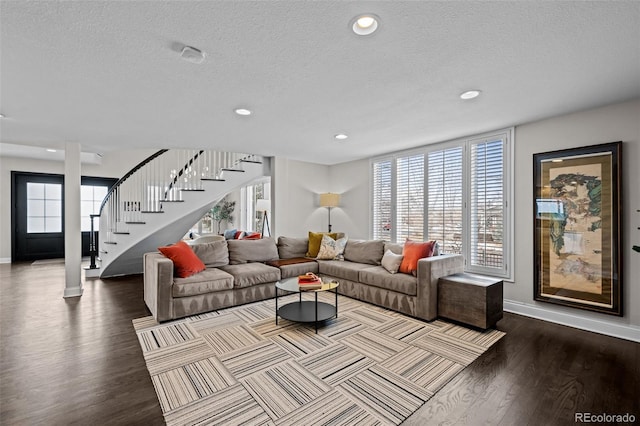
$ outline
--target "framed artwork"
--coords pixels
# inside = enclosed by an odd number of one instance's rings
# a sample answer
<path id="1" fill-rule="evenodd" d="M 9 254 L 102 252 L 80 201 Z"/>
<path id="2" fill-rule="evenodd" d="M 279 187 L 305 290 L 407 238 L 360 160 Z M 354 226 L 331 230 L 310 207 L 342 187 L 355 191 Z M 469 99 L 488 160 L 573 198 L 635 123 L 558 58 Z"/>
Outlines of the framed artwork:
<path id="1" fill-rule="evenodd" d="M 622 141 L 604 144 L 544 153 L 534 154 L 534 300 L 548 302 L 615 315 L 622 316 L 621 222 L 620 211 Z"/>

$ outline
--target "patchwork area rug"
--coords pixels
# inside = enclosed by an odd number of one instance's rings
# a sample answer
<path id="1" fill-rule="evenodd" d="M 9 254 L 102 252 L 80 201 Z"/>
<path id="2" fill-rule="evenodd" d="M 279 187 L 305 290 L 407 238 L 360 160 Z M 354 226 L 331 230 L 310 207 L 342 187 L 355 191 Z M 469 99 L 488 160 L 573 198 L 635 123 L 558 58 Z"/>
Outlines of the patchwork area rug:
<path id="1" fill-rule="evenodd" d="M 133 322 L 167 425 L 213 424 L 236 425 L 311 425 L 315 424 L 370 425 L 400 424 L 457 374 L 502 337 L 505 333 L 495 330 L 480 332 L 439 320 L 427 323 L 378 307 L 340 296 L 338 317 L 324 323 L 315 335 L 314 327 L 281 319 L 275 325 L 275 300 L 269 300 L 195 316 L 159 325 L 152 317 L 136 318 Z M 298 300 L 298 294 L 279 298 L 279 306 Z M 321 292 L 318 299 L 333 304 L 335 295 Z M 312 299 L 312 294 L 304 294 L 304 299 Z"/>

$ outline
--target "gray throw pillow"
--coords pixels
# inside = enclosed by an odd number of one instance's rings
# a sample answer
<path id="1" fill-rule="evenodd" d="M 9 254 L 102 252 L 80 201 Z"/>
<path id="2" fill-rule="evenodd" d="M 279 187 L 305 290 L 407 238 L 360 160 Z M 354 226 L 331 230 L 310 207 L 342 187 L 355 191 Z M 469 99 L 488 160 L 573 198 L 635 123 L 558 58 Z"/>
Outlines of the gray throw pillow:
<path id="1" fill-rule="evenodd" d="M 282 236 L 278 238 L 278 242 L 277 247 L 280 259 L 289 259 L 301 257 L 305 257 L 306 253 L 308 249 L 308 238 L 304 238 L 284 237 Z"/>
<path id="2" fill-rule="evenodd" d="M 208 243 L 199 244 L 195 244 L 191 246 L 194 252 L 207 267 L 217 267 L 229 264 L 229 254 L 226 240 L 221 240 Z"/>
<path id="3" fill-rule="evenodd" d="M 229 254 L 229 262 L 231 265 L 240 264 L 251 262 L 264 262 L 278 259 L 278 251 L 275 240 L 272 238 L 264 238 L 253 240 L 246 239 L 236 240 L 228 240 L 227 242 Z"/>
<path id="4" fill-rule="evenodd" d="M 344 253 L 344 259 L 348 261 L 375 265 L 379 265 L 384 253 L 384 240 L 348 240 Z"/>

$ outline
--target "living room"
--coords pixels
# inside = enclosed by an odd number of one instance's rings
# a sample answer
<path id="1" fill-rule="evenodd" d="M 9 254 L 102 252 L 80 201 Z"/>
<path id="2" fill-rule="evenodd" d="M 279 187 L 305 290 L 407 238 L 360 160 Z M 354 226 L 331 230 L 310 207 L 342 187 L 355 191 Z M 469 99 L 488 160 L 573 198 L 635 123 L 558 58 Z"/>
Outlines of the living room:
<path id="1" fill-rule="evenodd" d="M 502 346 L 480 360 L 478 365 L 472 364 L 459 379 L 450 383 L 443 391 L 453 398 L 457 387 L 464 383 L 471 387 L 474 380 L 485 380 L 491 391 L 502 386 L 515 393 L 516 397 L 527 399 L 528 403 L 494 422 L 513 423 L 518 415 L 531 415 L 530 419 L 544 419 L 549 424 L 575 423 L 574 411 L 600 413 L 623 414 L 631 409 L 637 418 L 640 413 L 637 403 L 632 397 L 638 394 L 638 374 L 637 370 L 638 344 L 640 340 L 640 290 L 634 279 L 640 272 L 636 259 L 640 259 L 632 247 L 640 242 L 639 219 L 640 194 L 636 188 L 640 175 L 635 165 L 640 163 L 640 98 L 638 30 L 640 18 L 637 4 L 621 2 L 618 7 L 594 2 L 593 9 L 565 2 L 562 6 L 572 10 L 581 18 L 569 23 L 571 28 L 578 28 L 595 15 L 602 13 L 609 19 L 590 32 L 585 29 L 585 37 L 592 42 L 601 36 L 606 39 L 601 48 L 615 51 L 611 56 L 590 58 L 586 63 L 601 62 L 597 70 L 584 70 L 595 94 L 579 99 L 584 86 L 580 86 L 557 95 L 553 104 L 540 103 L 539 109 L 523 120 L 503 121 L 478 113 L 485 107 L 481 103 L 492 96 L 490 88 L 478 87 L 482 92 L 478 98 L 467 103 L 458 98 L 459 92 L 451 94 L 457 99 L 443 102 L 445 112 L 457 118 L 443 127 L 438 127 L 430 120 L 422 126 L 422 133 L 397 138 L 398 142 L 375 146 L 368 143 L 367 134 L 385 130 L 387 140 L 397 140 L 392 136 L 403 124 L 415 121 L 415 117 L 400 120 L 389 129 L 366 130 L 360 125 L 351 129 L 337 126 L 343 124 L 331 117 L 334 128 L 324 130 L 329 134 L 322 142 L 315 138 L 308 144 L 295 145 L 295 141 L 305 138 L 285 135 L 286 144 L 269 146 L 267 142 L 253 142 L 244 147 L 241 142 L 248 139 L 248 132 L 240 126 L 255 127 L 266 126 L 259 130 L 275 140 L 279 134 L 263 121 L 250 122 L 270 107 L 255 100 L 256 113 L 252 116 L 244 117 L 232 116 L 229 127 L 240 136 L 231 142 L 226 131 L 215 136 L 227 141 L 221 144 L 221 149 L 246 151 L 272 157 L 272 172 L 271 176 L 272 206 L 269 219 L 272 235 L 303 237 L 310 231 L 325 231 L 327 227 L 327 210 L 318 204 L 318 194 L 329 192 L 340 194 L 340 205 L 330 211 L 332 229 L 346 233 L 350 239 L 372 239 L 372 163 L 375 159 L 404 152 L 412 152 L 426 147 L 439 146 L 505 129 L 511 132 L 510 149 L 511 175 L 507 183 L 512 195 L 511 204 L 512 247 L 507 247 L 513 254 L 508 272 L 504 280 L 504 301 L 505 319 L 498 323 L 498 329 L 505 331 L 510 339 Z M 16 81 L 16 69 L 38 67 L 37 63 L 28 61 L 14 50 L 11 43 L 18 35 L 27 39 L 26 35 L 16 29 L 17 24 L 27 25 L 31 6 L 37 18 L 30 24 L 35 25 L 49 20 L 45 12 L 70 13 L 73 17 L 67 18 L 81 29 L 90 30 L 96 25 L 100 26 L 99 13 L 93 10 L 96 15 L 73 15 L 79 11 L 57 9 L 56 2 L 36 4 L 30 6 L 2 3 L 3 44 L 2 48 L 3 70 L 2 84 L 3 98 L 0 112 L 4 115 L 0 123 L 2 127 L 2 141 L 0 156 L 0 214 L 0 251 L 2 282 L 3 373 L 2 378 L 2 422 L 39 423 L 53 418 L 53 423 L 80 422 L 90 420 L 127 424 L 141 423 L 154 424 L 164 421 L 131 325 L 131 320 L 148 315 L 142 299 L 142 278 L 138 276 L 101 280 L 84 280 L 85 293 L 77 300 L 61 299 L 65 286 L 64 267 L 58 264 L 33 266 L 28 263 L 11 264 L 12 216 L 11 212 L 12 186 L 11 171 L 58 174 L 65 174 L 64 150 L 67 139 L 59 135 L 46 140 L 42 134 L 57 134 L 56 126 L 49 123 L 20 134 L 29 119 L 29 102 L 40 102 L 47 107 L 58 99 L 46 99 L 37 94 L 38 87 L 17 86 L 31 101 L 13 105 L 17 96 L 11 87 Z M 534 224 L 535 220 L 533 195 L 535 167 L 533 159 L 535 154 L 607 143 L 622 140 L 621 189 L 621 222 L 622 296 L 622 316 L 610 315 L 542 302 L 534 300 Z M 552 417 L 543 417 L 544 406 L 521 389 L 518 394 L 514 389 L 534 385 L 522 379 L 508 381 L 508 371 L 494 372 L 506 364 L 520 374 L 538 374 L 537 368 L 551 368 L 534 362 L 532 358 L 539 356 L 550 364 L 556 362 L 550 354 L 536 355 L 535 351 L 542 350 L 545 345 L 578 345 L 580 351 L 599 352 L 606 362 L 571 353 L 558 357 L 559 363 L 595 363 L 602 368 L 596 375 L 605 376 L 609 373 L 618 378 L 625 371 L 630 374 L 619 405 L 603 396 L 598 396 L 593 387 L 603 386 L 606 381 L 588 374 L 567 379 L 566 383 L 548 378 L 543 386 L 534 388 L 541 392 L 548 392 L 558 398 L 566 398 L 566 406 L 556 406 Z M 119 336 L 130 334 L 126 344 L 117 343 L 115 353 L 120 361 L 129 365 L 126 371 L 134 376 L 137 384 L 128 383 L 133 391 L 146 395 L 133 403 L 126 403 L 126 396 L 116 394 L 130 392 L 126 387 L 117 388 L 113 382 L 109 382 L 109 389 L 100 397 L 100 383 L 107 380 L 104 376 L 100 379 L 91 378 L 95 368 L 86 366 L 91 361 L 113 364 L 113 360 L 104 360 L 103 355 L 82 348 L 83 343 L 98 344 L 96 340 L 78 340 L 73 343 L 65 337 L 60 339 L 71 346 L 67 349 L 59 348 L 44 337 L 41 345 L 19 340 L 19 331 L 7 331 L 11 328 L 23 329 L 27 337 L 38 339 L 33 327 L 56 325 L 73 333 L 75 328 L 81 326 L 74 319 L 74 313 L 82 312 L 83 323 L 95 334 L 105 338 L 99 345 L 106 351 L 112 332 Z M 177 133 L 169 133 L 157 143 L 137 146 L 131 141 L 123 143 L 128 147 L 109 148 L 111 138 L 126 138 L 121 134 L 106 133 L 102 139 L 102 149 L 98 143 L 87 151 L 100 152 L 101 160 L 82 164 L 82 175 L 120 178 L 139 162 L 160 148 L 179 147 L 171 138 L 180 139 Z M 436 419 L 475 424 L 473 419 L 466 417 L 481 398 L 476 392 L 472 402 L 462 408 L 465 414 L 456 413 L 455 403 L 449 404 L 446 399 L 435 399 L 423 407 L 422 413 L 407 420 L 406 424 L 418 424 L 420 419 L 426 422 Z M 46 369 L 55 370 L 58 362 L 65 366 L 60 370 L 70 375 L 78 374 L 79 378 L 70 378 L 66 383 L 59 373 L 49 386 L 44 384 L 41 391 L 30 389 L 40 386 L 36 379 L 28 380 L 17 371 L 24 368 L 31 368 L 48 378 Z M 620 18 L 619 26 L 623 29 L 618 52 L 613 46 L 614 40 L 605 37 L 602 28 L 614 23 Z M 526 103 L 539 104 L 535 93 L 514 91 L 513 97 L 522 98 L 533 96 L 532 100 L 518 102 L 508 99 L 501 99 L 511 109 L 524 109 Z M 379 36 L 398 18 L 383 5 L 378 5 L 376 12 L 381 19 Z M 57 149 L 58 153 L 36 154 L 34 158 L 24 153 L 16 154 L 9 151 L 9 145 L 21 145 L 27 148 Z M 579 393 L 588 388 L 590 404 L 585 405 L 574 399 L 570 391 L 561 390 L 565 385 Z M 407 99 L 424 89 L 420 86 L 400 88 L 399 99 Z M 379 105 L 369 97 L 365 104 L 370 105 L 363 114 L 372 114 L 387 107 L 382 100 Z M 476 127 L 458 131 L 449 127 L 464 121 L 465 116 L 475 120 Z M 503 414 L 507 411 L 497 399 L 507 396 L 507 391 L 495 393 L 490 405 Z M 542 339 L 540 345 L 529 349 L 534 355 L 517 352 L 515 348 L 528 346 L 527 339 Z M 607 75 L 605 70 L 621 67 L 613 59 L 623 60 L 625 70 L 619 74 Z M 531 363 L 533 371 L 528 372 L 513 359 L 519 356 Z M 46 311 L 50 303 L 51 312 L 41 314 L 50 321 L 32 319 L 32 312 Z M 347 21 L 363 11 L 354 6 L 345 11 Z M 211 138 L 209 134 L 206 138 L 200 137 L 198 146 L 192 148 L 209 147 Z M 127 312 L 112 325 L 108 324 L 107 318 L 122 311 Z M 632 366 L 630 370 L 616 370 L 613 364 L 623 358 L 623 365 Z M 334 133 L 348 132 L 349 138 L 341 142 L 334 140 Z M 614 78 L 625 81 L 615 91 L 608 86 Z M 250 99 L 252 83 L 242 90 L 242 99 Z M 570 374 L 571 366 L 563 370 L 556 366 L 549 370 L 561 374 Z M 116 366 L 110 365 L 111 373 L 118 376 L 121 381 L 126 382 Z M 216 61 L 215 49 L 208 53 L 205 64 Z M 491 413 L 481 411 L 479 415 L 483 420 L 492 423 Z M 47 46 L 41 33 L 31 47 L 38 45 Z M 180 116 L 171 123 L 179 129 L 186 116 Z M 437 403 L 445 407 L 443 417 L 437 417 Z M 169 48 L 166 55 L 174 54 L 174 61 L 181 61 L 180 55 Z M 539 78 L 540 82 L 562 77 L 558 74 Z M 559 44 L 553 48 L 567 52 L 572 47 Z M 117 406 L 126 407 L 122 415 L 113 414 Z M 79 140 L 85 150 L 82 133 L 72 137 Z M 404 69 L 407 74 L 413 74 L 413 69 L 409 63 Z M 318 115 L 306 119 L 318 125 Z M 4 286 L 9 284 L 22 287 L 16 291 Z M 284 110 L 274 109 L 273 114 L 286 115 Z M 482 85 L 482 81 L 470 81 L 463 84 Z M 81 394 L 92 391 L 99 396 L 91 397 Z M 150 105 L 150 99 L 143 99 L 139 105 Z M 89 19 L 85 25 L 79 24 L 78 18 Z M 217 114 L 223 116 L 230 112 L 217 109 Z M 563 34 L 565 42 L 576 35 Z M 97 125 L 100 120 L 91 116 L 92 125 Z M 62 391 L 54 396 L 53 384 Z M 506 14 L 515 5 L 505 4 Z M 45 280 L 38 279 L 43 273 L 51 276 Z M 572 57 L 566 62 L 584 63 Z M 190 72 L 198 73 L 197 68 L 184 68 Z M 120 66 L 126 68 L 117 58 L 111 58 Z M 429 129 L 432 125 L 440 130 L 432 133 Z M 514 88 L 520 77 L 511 79 Z M 46 58 L 45 54 L 40 52 L 35 58 Z M 182 130 L 189 132 L 194 130 L 187 125 Z M 563 64 L 565 73 L 573 68 Z M 582 48 L 585 43 L 577 43 L 576 50 Z M 89 330 L 77 331 L 83 337 Z M 412 101 L 407 101 L 411 108 L 417 108 Z M 9 77 L 4 71 L 4 66 L 9 67 Z M 75 407 L 76 398 L 83 407 Z M 36 409 L 30 414 L 28 409 L 30 405 Z M 611 6 L 616 12 L 605 12 Z M 420 114 L 427 116 L 427 110 L 421 110 Z M 499 379 L 495 381 L 488 379 L 497 375 Z M 77 61 L 83 56 L 79 54 L 73 61 Z M 103 107 L 115 107 L 111 102 Z M 97 303 L 92 310 L 89 303 Z M 81 368 L 74 373 L 74 365 Z M 109 409 L 114 417 L 107 417 Z M 129 110 L 129 114 L 135 115 L 135 110 Z M 141 409 L 136 413 L 136 403 Z M 65 49 L 58 46 L 58 53 Z M 342 26 L 348 30 L 346 21 Z M 10 24 L 9 19 L 18 19 Z M 383 114 L 375 116 L 381 120 Z M 74 40 L 81 48 L 82 43 Z M 55 359 L 46 361 L 47 356 Z M 349 41 L 360 43 L 359 39 Z M 374 49 L 368 54 L 376 54 Z M 182 64 L 196 67 L 200 65 Z M 323 161 L 313 161 L 320 157 Z M 303 83 L 295 79 L 296 84 Z M 590 344 L 590 338 L 596 339 Z M 477 377 L 472 374 L 484 374 Z M 303 9 L 297 11 L 302 15 Z M 314 66 L 322 65 L 314 62 Z"/>

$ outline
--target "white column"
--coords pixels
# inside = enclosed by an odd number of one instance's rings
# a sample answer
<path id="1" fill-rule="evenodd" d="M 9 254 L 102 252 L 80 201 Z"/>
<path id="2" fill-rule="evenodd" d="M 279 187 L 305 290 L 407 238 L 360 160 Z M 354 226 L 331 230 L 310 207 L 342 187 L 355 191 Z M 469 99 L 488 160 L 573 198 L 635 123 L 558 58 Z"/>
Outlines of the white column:
<path id="1" fill-rule="evenodd" d="M 81 265 L 82 256 L 81 241 L 81 207 L 80 203 L 81 185 L 81 147 L 79 143 L 66 143 L 65 150 L 64 204 L 65 216 L 65 283 L 64 298 L 82 296 Z"/>

